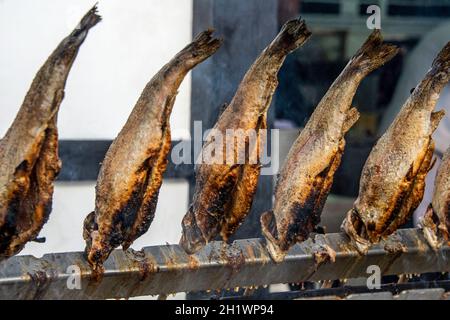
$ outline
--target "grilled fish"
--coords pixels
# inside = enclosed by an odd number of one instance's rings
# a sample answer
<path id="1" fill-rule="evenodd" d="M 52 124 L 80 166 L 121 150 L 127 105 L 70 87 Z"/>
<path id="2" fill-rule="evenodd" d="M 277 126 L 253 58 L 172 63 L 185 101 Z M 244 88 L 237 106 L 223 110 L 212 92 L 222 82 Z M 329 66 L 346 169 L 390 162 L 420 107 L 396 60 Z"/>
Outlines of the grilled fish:
<path id="1" fill-rule="evenodd" d="M 421 223 L 425 236 L 430 245 L 433 249 L 437 249 L 447 242 L 450 246 L 450 236 L 449 232 L 450 228 L 450 148 L 448 148 L 444 155 L 436 176 L 434 191 L 432 201 Z"/>
<path id="2" fill-rule="evenodd" d="M 381 238 L 389 235 L 408 220 L 421 201 L 423 196 L 426 176 L 433 164 L 432 157 L 434 149 L 434 142 L 431 136 L 437 127 L 444 114 L 443 111 L 433 112 L 440 93 L 450 78 L 450 41 L 441 51 L 433 62 L 431 68 L 420 83 L 414 90 L 391 125 L 379 140 L 371 152 L 363 168 L 360 183 L 359 195 L 352 208 L 347 214 L 342 226 L 343 230 L 347 233 L 360 253 L 365 254 L 372 243 L 378 243 Z"/>
<path id="3" fill-rule="evenodd" d="M 207 30 L 196 37 L 193 42 L 182 50 L 152 78 L 143 91 L 125 125 L 110 147 L 103 162 L 100 170 L 96 188 L 95 211 L 91 212 L 85 219 L 83 236 L 86 241 L 86 250 L 87 258 L 94 271 L 101 275 L 102 265 L 112 250 L 120 245 L 126 250 L 132 243 L 136 239 L 147 231 L 154 217 L 159 190 L 162 183 L 163 174 L 167 165 L 167 157 L 171 144 L 171 137 L 169 119 L 178 89 L 183 79 L 190 70 L 216 52 L 221 44 L 221 40 L 212 38 L 212 30 Z"/>
<path id="4" fill-rule="evenodd" d="M 0 260 L 10 257 L 21 251 L 27 242 L 35 240 L 43 226 L 47 222 L 52 206 L 53 184 L 60 169 L 61 165 L 58 155 L 58 143 L 57 116 L 64 94 L 64 89 L 67 78 L 78 51 L 87 36 L 89 29 L 98 23 L 101 18 L 96 13 L 96 6 L 83 17 L 80 23 L 71 34 L 62 41 L 40 69 L 37 74 L 14 121 L 4 137 L 0 142 Z"/>
<path id="5" fill-rule="evenodd" d="M 262 230 L 267 242 L 267 247 L 273 259 L 278 262 L 282 261 L 289 248 L 294 244 L 305 240 L 318 226 L 322 209 L 331 187 L 334 174 L 340 163 L 345 144 L 344 135 L 360 117 L 357 109 L 351 107 L 352 100 L 360 83 L 368 74 L 381 66 L 392 58 L 399 51 L 395 46 L 383 43 L 380 31 L 376 30 L 369 37 L 359 50 L 352 58 L 338 77 L 331 86 L 316 108 L 310 119 L 292 146 L 278 178 L 275 190 L 275 199 L 273 211 L 265 212 L 261 217 Z"/>
<path id="6" fill-rule="evenodd" d="M 226 240 L 239 226 L 250 210 L 261 168 L 260 159 L 264 142 L 264 136 L 263 132 L 266 127 L 266 114 L 271 102 L 272 96 L 278 84 L 277 74 L 287 55 L 300 46 L 309 38 L 310 34 L 304 21 L 298 19 L 288 21 L 274 40 L 258 57 L 244 77 L 233 99 L 220 116 L 212 131 L 208 136 L 202 150 L 203 162 L 196 166 L 196 183 L 193 201 L 182 222 L 183 233 L 180 243 L 187 253 L 194 253 L 219 234 Z M 245 137 L 243 143 L 236 143 L 237 139 L 227 140 L 222 149 L 220 146 L 215 150 L 218 161 L 212 164 L 205 160 L 210 150 L 211 145 L 218 145 L 215 135 L 219 133 L 228 138 L 229 132 L 235 132 L 237 138 Z"/>

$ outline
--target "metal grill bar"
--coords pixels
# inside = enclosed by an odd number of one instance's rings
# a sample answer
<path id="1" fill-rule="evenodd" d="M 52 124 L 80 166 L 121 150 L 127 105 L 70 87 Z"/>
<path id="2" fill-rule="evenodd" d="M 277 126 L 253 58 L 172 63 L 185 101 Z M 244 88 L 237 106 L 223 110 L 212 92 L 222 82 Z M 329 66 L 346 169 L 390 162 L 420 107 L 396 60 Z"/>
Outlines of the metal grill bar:
<path id="1" fill-rule="evenodd" d="M 415 229 L 402 229 L 387 241 L 374 246 L 366 256 L 360 256 L 350 245 L 346 236 L 339 233 L 316 236 L 314 241 L 310 239 L 293 247 L 283 263 L 275 264 L 270 258 L 261 239 L 236 240 L 232 245 L 225 246 L 222 242 L 211 242 L 205 249 L 190 257 L 177 245 L 170 245 L 147 247 L 139 252 L 115 250 L 105 264 L 105 273 L 102 281 L 98 283 L 91 281 L 91 271 L 81 252 L 49 254 L 40 259 L 29 256 L 16 256 L 0 263 L 0 299 L 94 299 L 117 298 L 191 291 L 267 285 L 277 283 L 296 283 L 304 281 L 332 280 L 367 276 L 366 272 L 368 265 L 379 265 L 383 275 L 410 273 L 443 272 L 450 271 L 450 247 L 446 246 L 435 252 L 427 244 L 421 232 Z M 314 250 L 326 244 L 336 252 L 336 262 L 316 265 L 313 255 Z M 74 266 L 80 270 L 81 289 L 69 289 L 68 284 L 76 284 L 77 274 L 73 274 Z M 406 252 L 392 252 L 392 248 L 405 248 Z M 391 252 L 385 251 L 388 246 Z"/>
<path id="2" fill-rule="evenodd" d="M 399 297 L 404 292 L 439 292 L 443 299 L 450 298 L 450 280 L 440 280 L 438 281 L 422 281 L 402 283 L 396 283 L 382 284 L 379 289 L 370 289 L 366 286 L 349 286 L 345 285 L 340 287 L 330 288 L 313 289 L 297 291 L 289 291 L 268 293 L 263 299 L 278 300 L 309 299 L 343 299 L 351 296 L 371 294 L 388 294 L 392 297 Z M 237 295 L 233 296 L 219 297 L 220 300 L 251 300 L 253 296 Z"/>

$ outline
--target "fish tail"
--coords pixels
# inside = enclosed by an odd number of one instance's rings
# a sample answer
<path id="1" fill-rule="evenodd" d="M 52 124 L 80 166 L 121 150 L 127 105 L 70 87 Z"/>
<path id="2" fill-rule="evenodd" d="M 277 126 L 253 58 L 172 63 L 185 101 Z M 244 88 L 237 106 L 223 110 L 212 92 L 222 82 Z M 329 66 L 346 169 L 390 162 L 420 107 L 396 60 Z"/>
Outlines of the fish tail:
<path id="1" fill-rule="evenodd" d="M 433 81 L 438 82 L 444 84 L 448 83 L 450 79 L 450 42 L 448 42 L 435 58 L 432 65 L 430 72 L 433 76 Z"/>
<path id="2" fill-rule="evenodd" d="M 431 132 L 434 132 L 437 128 L 440 122 L 445 115 L 446 114 L 445 110 L 439 110 L 441 111 L 433 112 L 432 112 L 430 120 L 431 120 Z"/>
<path id="3" fill-rule="evenodd" d="M 269 50 L 279 54 L 286 55 L 293 51 L 299 47 L 307 41 L 311 35 L 311 33 L 308 29 L 305 21 L 300 18 L 288 21 L 284 24 L 277 36 L 271 44 L 268 49 Z"/>
<path id="4" fill-rule="evenodd" d="M 347 234 L 350 239 L 352 244 L 357 250 L 361 255 L 366 255 L 371 245 L 370 241 L 367 237 L 367 231 L 364 223 L 357 213 L 356 210 L 352 208 L 347 213 L 341 226 L 341 230 Z"/>
<path id="5" fill-rule="evenodd" d="M 265 212 L 260 216 L 261 230 L 264 237 L 266 241 L 266 247 L 271 257 L 275 262 L 279 263 L 283 261 L 287 253 L 287 249 L 282 246 L 281 242 L 278 238 L 278 234 L 276 224 L 276 218 L 273 211 L 270 210 Z"/>
<path id="6" fill-rule="evenodd" d="M 193 254 L 199 250 L 206 245 L 206 241 L 203 236 L 201 229 L 198 227 L 195 216 L 194 211 L 192 203 L 187 213 L 183 219 L 182 224 L 182 236 L 179 243 L 181 247 L 185 250 L 185 252 L 189 254 Z"/>
<path id="7" fill-rule="evenodd" d="M 214 38 L 212 35 L 215 30 L 211 28 L 202 32 L 195 37 L 193 41 L 182 50 L 178 55 L 182 60 L 187 62 L 190 68 L 192 68 L 206 59 L 215 53 L 219 49 L 223 42 L 223 40 L 219 38 Z"/>
<path id="8" fill-rule="evenodd" d="M 97 4 L 95 4 L 85 15 L 81 20 L 80 23 L 79 29 L 89 29 L 96 25 L 102 19 L 100 15 L 98 15 L 98 11 Z"/>
<path id="9" fill-rule="evenodd" d="M 97 14 L 97 5 L 94 5 L 83 17 L 79 23 L 70 34 L 60 44 L 52 55 L 59 58 L 67 64 L 67 60 L 73 60 L 78 52 L 79 48 L 86 38 L 90 29 L 102 20 L 101 16 Z"/>
<path id="10" fill-rule="evenodd" d="M 375 70 L 390 60 L 398 53 L 399 49 L 398 47 L 392 44 L 384 43 L 380 30 L 376 29 L 371 34 L 362 46 L 350 60 L 349 64 L 359 71 L 368 74 Z"/>
<path id="11" fill-rule="evenodd" d="M 71 35 L 71 37 L 78 37 L 81 35 L 83 39 L 87 34 L 87 31 L 93 27 L 102 20 L 101 16 L 99 15 L 98 14 L 97 4 L 95 4 L 83 17 L 80 22 L 77 26 L 73 31 Z"/>

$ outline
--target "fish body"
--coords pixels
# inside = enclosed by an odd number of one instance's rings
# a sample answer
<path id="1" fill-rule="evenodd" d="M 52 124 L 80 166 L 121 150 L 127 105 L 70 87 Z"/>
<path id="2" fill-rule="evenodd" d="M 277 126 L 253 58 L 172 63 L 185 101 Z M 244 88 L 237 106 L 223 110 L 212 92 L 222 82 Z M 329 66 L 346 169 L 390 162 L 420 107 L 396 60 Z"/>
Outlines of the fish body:
<path id="1" fill-rule="evenodd" d="M 212 30 L 207 30 L 196 37 L 193 42 L 184 48 L 151 79 L 144 89 L 126 123 L 110 147 L 101 166 L 97 182 L 96 191 L 95 210 L 85 218 L 83 235 L 86 242 L 86 250 L 87 258 L 94 270 L 101 274 L 103 263 L 113 249 L 121 245 L 125 251 L 132 243 L 137 238 L 147 231 L 154 217 L 159 191 L 167 164 L 167 156 L 171 147 L 170 116 L 178 89 L 183 79 L 190 70 L 216 52 L 221 44 L 221 40 L 212 38 Z"/>
<path id="2" fill-rule="evenodd" d="M 278 262 L 282 261 L 289 248 L 294 244 L 305 240 L 311 232 L 315 231 L 320 221 L 321 212 L 333 181 L 334 174 L 340 163 L 345 145 L 344 135 L 360 117 L 357 109 L 351 107 L 352 100 L 360 83 L 368 74 L 388 61 L 399 51 L 395 46 L 383 43 L 379 30 L 372 33 L 360 49 L 352 58 L 338 77 L 331 86 L 316 108 L 310 119 L 294 143 L 289 152 L 278 178 L 275 190 L 275 198 L 273 210 L 265 213 L 261 217 L 262 230 L 267 242 L 268 249 L 273 259 Z"/>
<path id="3" fill-rule="evenodd" d="M 58 155 L 58 141 L 57 118 L 59 108 L 64 96 L 64 88 L 70 71 L 79 49 L 86 37 L 90 28 L 97 24 L 101 19 L 96 13 L 96 6 L 83 17 L 80 23 L 71 34 L 62 41 L 40 69 L 36 75 L 19 111 L 14 121 L 4 137 L 0 142 L 0 260 L 7 258 L 20 252 L 28 241 L 35 240 L 43 226 L 47 221 L 52 207 L 53 183 L 59 173 L 61 165 Z"/>
<path id="4" fill-rule="evenodd" d="M 446 243 L 450 246 L 450 232 L 449 234 L 450 226 L 450 147 L 444 154 L 440 166 L 437 171 L 432 201 L 421 223 L 425 236 L 428 242 L 433 249 L 437 249 Z"/>
<path id="5" fill-rule="evenodd" d="M 309 38 L 310 34 L 304 21 L 296 19 L 287 22 L 270 45 L 266 47 L 244 76 L 234 97 L 231 102 L 222 113 L 211 132 L 208 136 L 201 152 L 204 161 L 196 166 L 196 184 L 192 203 L 182 222 L 183 233 L 180 243 L 187 253 L 194 253 L 220 234 L 224 240 L 228 240 L 246 217 L 251 207 L 261 169 L 260 159 L 265 140 L 264 131 L 266 127 L 266 115 L 274 92 L 278 84 L 277 74 L 285 59 L 288 54 L 299 47 Z M 240 143 L 233 139 L 216 148 L 217 163 L 208 163 L 205 159 L 209 156 L 211 146 L 216 145 L 217 133 L 226 138 L 228 132 L 234 132 L 239 138 L 245 136 L 244 142 Z M 246 152 L 245 157 L 239 156 Z"/>
<path id="6" fill-rule="evenodd" d="M 372 150 L 363 168 L 360 183 L 359 195 L 343 223 L 342 228 L 350 237 L 355 245 L 362 254 L 366 253 L 370 245 L 391 234 L 408 220 L 423 198 L 426 175 L 432 167 L 433 163 L 432 158 L 434 147 L 432 135 L 444 115 L 443 111 L 433 112 L 440 93 L 449 80 L 450 72 L 450 42 L 442 50 L 434 61 L 431 68 L 420 83 L 414 90 L 391 125 L 378 141 Z"/>

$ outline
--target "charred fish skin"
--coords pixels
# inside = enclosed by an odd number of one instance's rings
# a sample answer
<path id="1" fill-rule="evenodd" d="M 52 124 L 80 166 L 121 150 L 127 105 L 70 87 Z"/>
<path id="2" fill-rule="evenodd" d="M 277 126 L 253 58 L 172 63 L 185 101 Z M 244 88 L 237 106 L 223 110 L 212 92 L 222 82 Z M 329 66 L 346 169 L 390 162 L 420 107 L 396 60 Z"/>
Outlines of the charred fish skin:
<path id="1" fill-rule="evenodd" d="M 273 210 L 262 214 L 261 219 L 262 230 L 266 240 L 268 250 L 275 262 L 281 262 L 291 246 L 298 242 L 304 241 L 318 226 L 322 209 L 331 187 L 333 180 L 334 174 L 340 163 L 345 144 L 344 135 L 360 117 L 357 109 L 351 107 L 352 100 L 360 83 L 367 75 L 387 62 L 398 52 L 398 48 L 392 45 L 384 43 L 380 31 L 376 30 L 369 37 L 359 50 L 352 58 L 321 100 L 305 127 L 301 132 L 291 148 L 279 175 L 275 189 L 275 198 Z"/>
<path id="2" fill-rule="evenodd" d="M 143 91 L 125 125 L 110 147 L 102 164 L 99 174 L 96 189 L 95 211 L 89 214 L 85 220 L 83 236 L 86 241 L 86 250 L 87 258 L 94 270 L 101 271 L 103 263 L 107 258 L 112 250 L 120 245 L 126 250 L 132 242 L 148 230 L 154 216 L 159 190 L 162 183 L 162 177 L 167 165 L 167 156 L 171 146 L 170 116 L 178 89 L 183 79 L 190 70 L 216 52 L 221 45 L 222 41 L 212 37 L 213 30 L 208 30 L 198 35 L 192 42 L 182 50 L 152 78 Z"/>
<path id="3" fill-rule="evenodd" d="M 52 208 L 53 182 L 58 174 L 61 166 L 58 154 L 58 141 L 57 116 L 64 94 L 64 89 L 67 78 L 80 47 L 84 41 L 90 29 L 102 19 L 97 13 L 97 8 L 93 7 L 82 19 L 78 26 L 57 47 L 37 73 L 14 121 L 4 137 L 0 142 L 0 260 L 5 259 L 20 252 L 28 241 L 35 240 L 44 224 L 46 223 Z"/>
<path id="4" fill-rule="evenodd" d="M 450 244 L 450 232 L 449 234 L 450 226 L 450 148 L 448 148 L 444 155 L 440 166 L 437 172 L 435 181 L 433 198 L 431 203 L 421 222 L 421 224 L 425 237 L 430 245 L 434 250 L 438 250 L 444 243 Z"/>
<path id="5" fill-rule="evenodd" d="M 391 125 L 379 140 L 371 152 L 363 168 L 360 184 L 359 196 L 344 221 L 342 227 L 352 240 L 354 244 L 361 254 L 365 254 L 372 243 L 376 243 L 383 237 L 387 237 L 407 221 L 422 199 L 425 185 L 424 178 L 434 163 L 432 157 L 434 146 L 432 135 L 444 115 L 443 111 L 433 112 L 441 91 L 448 82 L 450 77 L 450 43 L 447 43 L 432 63 L 432 67 L 421 82 L 414 90 Z"/>
<path id="6" fill-rule="evenodd" d="M 236 159 L 242 150 L 248 149 L 248 156 L 241 162 L 225 161 L 214 164 L 203 163 L 196 166 L 196 184 L 192 203 L 182 222 L 182 235 L 180 243 L 187 253 L 191 254 L 197 251 L 220 234 L 225 241 L 239 226 L 247 215 L 250 209 L 260 173 L 260 158 L 264 141 L 262 130 L 266 128 L 266 114 L 271 102 L 272 96 L 278 84 L 277 77 L 278 72 L 288 54 L 302 45 L 311 35 L 302 19 L 296 19 L 287 22 L 273 41 L 266 47 L 247 72 L 240 84 L 234 97 L 226 109 L 222 113 L 213 129 L 226 136 L 226 130 L 242 130 L 247 133 L 256 131 L 256 143 L 250 144 L 246 136 L 245 144 L 236 144 L 233 139 L 233 159 Z M 213 137 L 209 135 L 202 150 L 202 155 L 206 155 L 207 146 L 213 141 Z M 223 148 L 223 155 L 227 153 Z"/>

